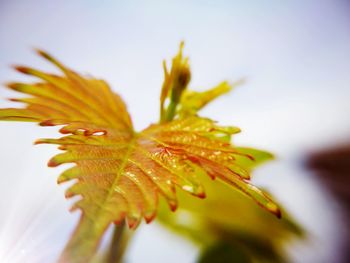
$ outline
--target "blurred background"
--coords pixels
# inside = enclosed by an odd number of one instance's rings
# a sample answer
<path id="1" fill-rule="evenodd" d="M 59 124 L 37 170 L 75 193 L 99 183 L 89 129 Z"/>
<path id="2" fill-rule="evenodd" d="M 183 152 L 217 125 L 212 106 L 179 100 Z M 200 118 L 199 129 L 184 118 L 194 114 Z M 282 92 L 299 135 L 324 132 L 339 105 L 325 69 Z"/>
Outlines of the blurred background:
<path id="1" fill-rule="evenodd" d="M 46 50 L 77 71 L 105 79 L 126 101 L 136 127 L 141 129 L 158 119 L 158 100 L 163 74 L 161 63 L 164 58 L 170 59 L 177 51 L 180 41 L 185 40 L 185 54 L 189 55 L 193 76 L 190 87 L 201 91 L 225 80 L 233 81 L 245 77 L 246 83 L 204 110 L 201 114 L 217 120 L 222 124 L 231 124 L 242 128 L 242 133 L 236 137 L 236 144 L 264 149 L 276 153 L 277 160 L 263 166 L 254 173 L 253 183 L 269 190 L 308 232 L 307 240 L 291 243 L 288 249 L 292 262 L 314 263 L 331 262 L 344 262 L 343 255 L 350 225 L 344 219 L 344 205 L 329 188 L 330 180 L 318 180 L 319 161 L 308 163 L 311 158 L 320 158 L 316 153 L 348 143 L 350 138 L 350 4 L 347 0 L 271 1 L 153 1 L 106 1 L 78 0 L 74 1 L 16 0 L 0 0 L 0 82 L 28 79 L 11 70 L 10 65 L 19 63 L 47 70 L 53 69 L 33 53 L 32 48 L 37 47 Z M 79 215 L 68 211 L 71 201 L 64 200 L 64 191 L 68 186 L 56 186 L 56 178 L 62 168 L 52 170 L 46 167 L 46 162 L 57 151 L 51 146 L 33 146 L 31 142 L 38 138 L 51 136 L 57 137 L 56 129 L 39 129 L 36 125 L 19 123 L 0 123 L 0 262 L 53 262 L 58 256 L 75 225 Z M 126 256 L 126 262 L 194 262 L 198 255 L 198 249 L 190 243 L 172 234 L 155 223 L 139 227 Z M 0 92 L 0 107 L 14 106 L 5 99 L 15 95 L 1 87 Z"/>

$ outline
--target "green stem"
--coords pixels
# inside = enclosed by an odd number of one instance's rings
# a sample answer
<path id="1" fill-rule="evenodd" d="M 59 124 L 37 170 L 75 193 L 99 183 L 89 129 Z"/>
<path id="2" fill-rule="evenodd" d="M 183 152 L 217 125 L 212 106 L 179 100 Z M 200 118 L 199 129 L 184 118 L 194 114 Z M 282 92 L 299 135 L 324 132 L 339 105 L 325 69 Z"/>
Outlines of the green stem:
<path id="1" fill-rule="evenodd" d="M 108 228 L 109 222 L 100 220 L 98 225 L 94 221 L 83 215 L 80 219 L 79 223 L 66 246 L 63 251 L 58 260 L 59 263 L 65 263 L 69 262 L 80 263 L 85 263 L 90 262 L 95 255 L 100 239 L 95 237 L 98 237 Z"/>
<path id="2" fill-rule="evenodd" d="M 161 121 L 161 123 L 168 122 L 168 121 L 172 121 L 174 118 L 176 113 L 176 109 L 178 102 L 176 102 L 172 100 L 171 100 L 167 108 L 166 112 L 163 117 Z"/>
<path id="3" fill-rule="evenodd" d="M 121 263 L 127 244 L 128 239 L 125 234 L 126 229 L 125 228 L 125 221 L 120 225 L 115 225 L 113 234 L 106 261 L 106 263 Z"/>

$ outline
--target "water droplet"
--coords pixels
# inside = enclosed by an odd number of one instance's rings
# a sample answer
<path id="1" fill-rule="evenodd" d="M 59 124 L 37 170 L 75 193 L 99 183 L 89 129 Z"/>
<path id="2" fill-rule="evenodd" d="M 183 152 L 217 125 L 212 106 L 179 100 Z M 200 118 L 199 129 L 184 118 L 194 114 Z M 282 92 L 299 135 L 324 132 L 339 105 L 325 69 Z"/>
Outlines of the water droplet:
<path id="1" fill-rule="evenodd" d="M 92 135 L 97 136 L 101 136 L 107 134 L 103 131 L 95 131 L 97 132 L 93 132 Z"/>
<path id="2" fill-rule="evenodd" d="M 186 185 L 182 186 L 182 189 L 189 192 L 193 193 L 194 191 L 194 187 L 190 185 Z"/>

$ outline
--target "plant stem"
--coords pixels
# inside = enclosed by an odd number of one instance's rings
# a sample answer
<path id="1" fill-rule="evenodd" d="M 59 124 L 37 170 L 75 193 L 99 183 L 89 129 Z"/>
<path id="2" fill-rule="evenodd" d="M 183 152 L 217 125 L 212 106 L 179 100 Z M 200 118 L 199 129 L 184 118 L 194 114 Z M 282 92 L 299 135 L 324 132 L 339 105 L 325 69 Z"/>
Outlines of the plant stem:
<path id="1" fill-rule="evenodd" d="M 125 219 L 120 225 L 116 225 L 114 226 L 114 230 L 108 254 L 106 259 L 106 263 L 121 263 L 122 261 L 123 255 L 127 246 L 128 241 L 128 237 L 125 234 L 126 229 L 125 224 Z"/>
<path id="2" fill-rule="evenodd" d="M 169 105 L 167 109 L 163 120 L 161 120 L 161 122 L 165 122 L 172 121 L 174 118 L 176 113 L 176 109 L 178 102 L 176 102 L 172 100 L 171 100 Z"/>

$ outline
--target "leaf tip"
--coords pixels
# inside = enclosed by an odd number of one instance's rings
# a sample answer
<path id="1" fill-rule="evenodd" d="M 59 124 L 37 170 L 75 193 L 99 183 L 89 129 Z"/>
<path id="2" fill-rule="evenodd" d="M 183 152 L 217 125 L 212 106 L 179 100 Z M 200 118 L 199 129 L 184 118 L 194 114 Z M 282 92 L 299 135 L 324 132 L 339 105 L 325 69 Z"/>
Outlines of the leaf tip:
<path id="1" fill-rule="evenodd" d="M 168 203 L 171 211 L 173 212 L 177 210 L 178 204 L 177 200 L 169 200 Z"/>
<path id="2" fill-rule="evenodd" d="M 65 198 L 68 199 L 76 195 L 75 191 L 74 193 L 73 190 L 70 188 L 66 190 L 65 194 Z M 73 207 L 71 209 L 75 207 L 73 205 Z"/>
<path id="3" fill-rule="evenodd" d="M 8 82 L 3 84 L 5 85 L 5 86 L 9 88 L 14 90 L 18 89 L 19 84 L 15 82 Z"/>
<path id="4" fill-rule="evenodd" d="M 139 224 L 140 224 L 140 219 L 135 217 L 128 217 L 127 222 L 129 228 L 132 229 L 136 229 Z"/>
<path id="5" fill-rule="evenodd" d="M 38 124 L 41 126 L 55 126 L 55 125 L 52 120 L 45 120 L 41 122 Z"/>
<path id="6" fill-rule="evenodd" d="M 206 193 L 204 191 L 199 193 L 198 192 L 197 196 L 202 199 L 205 199 L 206 197 Z"/>
<path id="7" fill-rule="evenodd" d="M 53 159 L 50 159 L 47 165 L 49 166 L 47 167 L 56 167 L 60 164 Z"/>
<path id="8" fill-rule="evenodd" d="M 40 56 L 48 60 L 50 60 L 51 56 L 45 51 L 39 48 L 33 47 L 34 52 L 38 54 Z"/>
<path id="9" fill-rule="evenodd" d="M 9 101 L 14 102 L 21 102 L 21 99 L 15 98 L 8 98 Z"/>
<path id="10" fill-rule="evenodd" d="M 34 145 L 43 144 L 44 143 L 43 139 L 38 139 L 33 142 Z"/>
<path id="11" fill-rule="evenodd" d="M 266 206 L 267 210 L 274 214 L 276 217 L 280 219 L 282 217 L 282 213 L 280 209 L 275 203 L 271 202 L 269 202 Z"/>
<path id="12" fill-rule="evenodd" d="M 121 212 L 118 218 L 113 221 L 114 224 L 119 226 L 122 225 L 123 221 L 124 222 L 126 214 L 124 213 L 126 212 Z"/>
<path id="13" fill-rule="evenodd" d="M 69 179 L 61 174 L 57 179 L 57 181 L 56 179 L 57 184 L 61 184 L 65 182 L 69 181 Z"/>
<path id="14" fill-rule="evenodd" d="M 26 74 L 30 74 L 31 70 L 31 69 L 25 66 L 15 65 L 13 66 L 12 66 L 15 70 L 21 73 Z"/>
<path id="15" fill-rule="evenodd" d="M 73 212 L 79 209 L 80 208 L 76 205 L 74 205 L 68 210 L 71 212 Z"/>
<path id="16" fill-rule="evenodd" d="M 156 216 L 156 212 L 155 210 L 153 211 L 145 212 L 144 217 L 145 220 L 147 224 L 151 223 L 155 218 Z"/>

